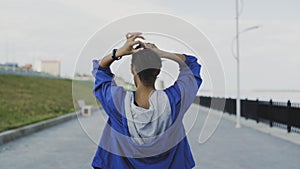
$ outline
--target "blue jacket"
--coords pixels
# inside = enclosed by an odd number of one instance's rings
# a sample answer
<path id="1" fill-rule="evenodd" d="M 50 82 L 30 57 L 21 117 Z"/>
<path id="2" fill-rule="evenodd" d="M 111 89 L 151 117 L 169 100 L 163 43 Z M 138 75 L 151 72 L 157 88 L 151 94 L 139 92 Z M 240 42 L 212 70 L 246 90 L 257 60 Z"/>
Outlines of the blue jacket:
<path id="1" fill-rule="evenodd" d="M 182 120 L 185 113 L 192 103 L 202 82 L 200 74 L 201 65 L 197 63 L 197 58 L 186 54 L 186 59 L 185 64 L 179 65 L 180 71 L 178 78 L 175 83 L 164 91 L 168 98 L 170 103 L 172 124 L 170 126 L 164 133 L 154 140 L 149 143 L 141 144 L 137 144 L 132 140 L 128 126 L 124 104 L 126 95 L 126 91 L 121 87 L 116 85 L 113 79 L 114 75 L 109 68 L 106 69 L 100 68 L 97 60 L 93 60 L 93 74 L 95 78 L 94 94 L 102 105 L 109 118 L 103 131 L 102 136 L 92 163 L 93 167 L 108 169 L 161 169 L 188 169 L 193 168 L 195 164 L 185 132 Z"/>

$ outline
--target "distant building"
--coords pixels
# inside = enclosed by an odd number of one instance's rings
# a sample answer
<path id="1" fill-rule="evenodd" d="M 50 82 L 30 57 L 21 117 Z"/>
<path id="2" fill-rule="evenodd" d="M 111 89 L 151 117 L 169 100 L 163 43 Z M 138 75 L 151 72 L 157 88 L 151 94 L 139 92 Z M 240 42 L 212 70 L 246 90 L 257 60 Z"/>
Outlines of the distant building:
<path id="1" fill-rule="evenodd" d="M 32 64 L 26 64 L 22 66 L 19 68 L 24 69 L 28 71 L 31 71 L 32 69 Z"/>
<path id="2" fill-rule="evenodd" d="M 44 60 L 36 62 L 35 68 L 36 66 L 36 71 L 41 72 L 47 73 L 55 76 L 60 76 L 60 61 L 52 60 Z"/>
<path id="3" fill-rule="evenodd" d="M 0 64 L 0 68 L 5 70 L 14 71 L 19 68 L 19 67 L 18 63 L 6 63 L 4 64 Z"/>

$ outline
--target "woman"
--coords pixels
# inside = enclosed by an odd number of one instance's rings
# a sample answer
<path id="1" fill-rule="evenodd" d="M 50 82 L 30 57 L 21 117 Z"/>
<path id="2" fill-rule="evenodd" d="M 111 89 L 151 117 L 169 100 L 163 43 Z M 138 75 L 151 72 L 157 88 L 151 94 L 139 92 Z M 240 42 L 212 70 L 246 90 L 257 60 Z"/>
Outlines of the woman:
<path id="1" fill-rule="evenodd" d="M 202 82 L 200 75 L 200 66 L 194 56 L 170 53 L 159 49 L 153 44 L 145 44 L 137 39 L 144 39 L 141 33 L 129 33 L 126 35 L 127 41 L 120 49 L 114 49 L 113 52 L 105 57 L 101 61 L 94 60 L 94 67 L 93 74 L 95 78 L 94 94 L 101 103 L 109 118 L 103 132 L 97 151 L 93 160 L 92 165 L 95 169 L 133 169 L 137 168 L 146 169 L 170 168 L 179 169 L 189 169 L 194 167 L 195 165 L 182 122 L 184 114 L 192 103 Z M 123 57 L 127 57 L 132 54 L 131 65 L 131 71 L 134 77 L 134 82 L 136 86 L 136 91 L 125 92 L 123 88 L 116 85 L 113 79 L 113 75 L 110 69 L 110 65 Z M 164 90 L 156 90 L 154 85 L 161 68 L 161 58 L 169 59 L 178 63 L 180 70 L 178 78 L 172 86 Z M 143 48 L 133 48 L 138 45 Z"/>

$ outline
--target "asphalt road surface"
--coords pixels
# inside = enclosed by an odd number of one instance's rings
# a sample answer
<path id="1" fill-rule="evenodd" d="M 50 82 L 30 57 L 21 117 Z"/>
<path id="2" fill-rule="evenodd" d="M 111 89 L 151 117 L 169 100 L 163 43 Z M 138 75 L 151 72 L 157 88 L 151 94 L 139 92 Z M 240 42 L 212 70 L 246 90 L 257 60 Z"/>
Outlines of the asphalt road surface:
<path id="1" fill-rule="evenodd" d="M 218 124 L 217 122 L 221 116 L 213 112 L 208 112 L 208 109 L 193 105 L 189 110 L 184 120 L 190 144 L 196 163 L 196 168 L 211 169 L 280 169 L 284 168 L 293 169 L 300 169 L 300 145 L 299 145 L 247 127 L 236 129 L 234 122 L 223 118 Z M 102 112 L 94 112 L 92 116 L 88 117 L 81 117 L 64 123 L 0 146 L 0 169 L 87 169 L 91 168 L 90 164 L 97 147 L 98 142 L 105 122 L 105 117 Z M 202 133 L 199 142 L 199 136 L 202 130 Z M 205 126 L 205 119 L 207 122 Z M 216 127 L 218 128 L 213 132 Z"/>

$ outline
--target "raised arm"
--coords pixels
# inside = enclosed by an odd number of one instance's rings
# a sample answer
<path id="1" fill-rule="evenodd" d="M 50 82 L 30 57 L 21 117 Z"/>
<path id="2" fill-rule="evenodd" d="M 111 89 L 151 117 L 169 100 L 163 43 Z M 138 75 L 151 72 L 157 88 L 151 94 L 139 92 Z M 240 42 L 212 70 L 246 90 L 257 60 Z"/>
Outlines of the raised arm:
<path id="1" fill-rule="evenodd" d="M 178 77 L 175 83 L 171 86 L 165 90 L 169 98 L 174 113 L 172 116 L 173 122 L 180 113 L 182 118 L 184 114 L 189 107 L 193 102 L 199 88 L 202 82 L 202 77 L 201 79 L 200 73 L 201 65 L 197 62 L 197 58 L 193 56 L 189 55 L 179 54 L 167 52 L 159 49 L 153 44 L 145 44 L 150 48 L 158 53 L 162 58 L 166 58 L 174 61 L 178 63 L 180 72 Z"/>
<path id="2" fill-rule="evenodd" d="M 93 74 L 95 78 L 94 91 L 94 95 L 99 101 L 102 105 L 108 115 L 112 119 L 110 120 L 117 121 L 121 125 L 122 115 L 120 114 L 123 100 L 125 96 L 125 92 L 123 88 L 116 85 L 115 81 L 113 79 L 114 75 L 111 71 L 110 66 L 116 59 L 139 51 L 140 49 L 133 49 L 133 45 L 142 44 L 142 42 L 138 41 L 134 41 L 138 38 L 144 38 L 138 33 L 127 34 L 127 40 L 123 46 L 119 49 L 113 51 L 113 54 L 109 54 L 99 61 L 100 60 L 93 60 Z"/>

